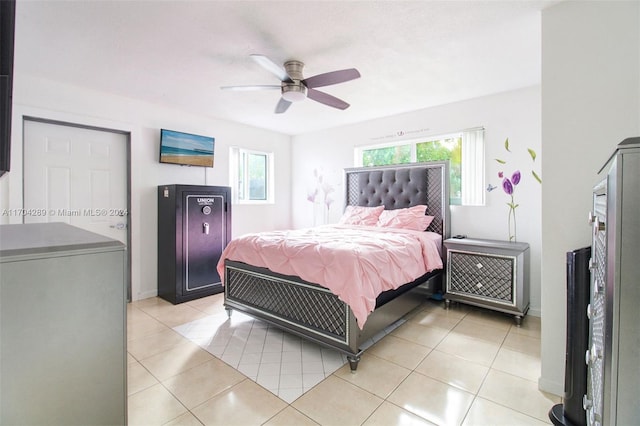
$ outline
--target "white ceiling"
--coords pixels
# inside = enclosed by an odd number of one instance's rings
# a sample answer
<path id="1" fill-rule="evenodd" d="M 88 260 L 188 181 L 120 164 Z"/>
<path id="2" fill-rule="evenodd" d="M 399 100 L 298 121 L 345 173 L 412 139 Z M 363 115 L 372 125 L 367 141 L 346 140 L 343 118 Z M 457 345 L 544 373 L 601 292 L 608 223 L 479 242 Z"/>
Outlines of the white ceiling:
<path id="1" fill-rule="evenodd" d="M 541 77 L 541 30 L 540 10 L 558 2 L 537 0 L 489 1 L 167 1 L 45 1 L 19 0 L 17 5 L 16 56 L 15 71 L 26 73 L 165 105 L 188 111 L 294 135 L 382 117 L 537 84 Z M 352 104 L 346 111 L 337 110 L 307 99 L 291 106 L 285 114 L 275 115 L 273 111 L 280 95 L 277 91 L 232 92 L 219 90 L 224 85 L 279 84 L 278 80 L 248 57 L 253 53 L 263 54 L 278 63 L 297 58 L 305 63 L 305 76 L 354 67 L 361 72 L 361 79 L 319 89 Z"/>

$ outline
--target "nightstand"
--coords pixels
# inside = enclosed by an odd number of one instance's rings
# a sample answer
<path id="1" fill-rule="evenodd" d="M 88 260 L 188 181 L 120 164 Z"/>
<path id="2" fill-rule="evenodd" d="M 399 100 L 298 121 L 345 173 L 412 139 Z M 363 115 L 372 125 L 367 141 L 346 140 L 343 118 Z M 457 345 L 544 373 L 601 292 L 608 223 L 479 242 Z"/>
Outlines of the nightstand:
<path id="1" fill-rule="evenodd" d="M 445 305 L 448 309 L 451 300 L 507 313 L 513 314 L 517 325 L 521 324 L 522 319 L 529 309 L 529 245 L 526 243 L 464 238 L 462 239 L 447 239 L 444 243 L 447 259 Z"/>

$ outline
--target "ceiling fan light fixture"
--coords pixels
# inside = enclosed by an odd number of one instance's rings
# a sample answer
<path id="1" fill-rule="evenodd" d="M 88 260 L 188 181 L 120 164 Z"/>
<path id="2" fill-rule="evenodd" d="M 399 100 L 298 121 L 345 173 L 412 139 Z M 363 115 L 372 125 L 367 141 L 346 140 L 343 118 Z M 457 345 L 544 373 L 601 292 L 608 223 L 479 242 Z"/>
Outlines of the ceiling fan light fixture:
<path id="1" fill-rule="evenodd" d="M 286 100 L 290 102 L 298 102 L 304 100 L 307 96 L 306 97 L 307 90 L 305 86 L 299 83 L 284 83 L 282 87 L 282 97 Z"/>
<path id="2" fill-rule="evenodd" d="M 315 75 L 309 78 L 304 78 L 303 73 L 304 63 L 296 60 L 285 61 L 284 68 L 278 65 L 264 55 L 252 54 L 251 56 L 257 63 L 280 79 L 281 85 L 225 86 L 221 88 L 225 90 L 248 90 L 281 89 L 281 97 L 275 109 L 276 114 L 284 113 L 292 103 L 303 101 L 307 98 L 336 109 L 343 110 L 349 107 L 348 103 L 327 93 L 315 89 L 317 88 L 337 84 L 352 80 L 360 77 L 358 70 L 354 68 L 338 70 Z"/>

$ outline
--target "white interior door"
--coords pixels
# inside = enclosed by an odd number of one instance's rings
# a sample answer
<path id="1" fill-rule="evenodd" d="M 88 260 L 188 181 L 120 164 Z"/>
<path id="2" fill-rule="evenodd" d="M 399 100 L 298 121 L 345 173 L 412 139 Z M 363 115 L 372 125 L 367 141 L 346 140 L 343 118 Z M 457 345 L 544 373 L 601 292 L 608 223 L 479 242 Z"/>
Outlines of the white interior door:
<path id="1" fill-rule="evenodd" d="M 127 159 L 128 138 L 126 134 L 105 130 L 98 130 L 53 123 L 28 120 L 24 120 L 24 187 L 23 191 L 24 203 L 23 218 L 25 223 L 50 222 L 64 222 L 120 241 L 128 246 L 128 186 Z"/>
<path id="2" fill-rule="evenodd" d="M 127 243 L 127 138 L 125 134 L 26 120 L 24 131 L 24 222 L 64 222 Z"/>

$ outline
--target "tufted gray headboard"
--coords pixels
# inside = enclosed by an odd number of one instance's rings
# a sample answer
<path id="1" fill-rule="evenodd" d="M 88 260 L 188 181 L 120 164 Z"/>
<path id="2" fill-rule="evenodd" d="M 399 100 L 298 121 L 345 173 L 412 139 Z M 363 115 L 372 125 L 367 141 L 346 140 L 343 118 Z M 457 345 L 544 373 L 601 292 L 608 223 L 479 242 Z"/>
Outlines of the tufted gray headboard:
<path id="1" fill-rule="evenodd" d="M 404 208 L 422 204 L 427 205 L 427 214 L 435 217 L 427 230 L 443 234 L 443 240 L 450 236 L 449 214 L 449 165 L 448 161 L 385 166 L 351 168 L 345 169 L 345 183 L 346 205 L 373 206 L 384 205 L 386 209 Z"/>

